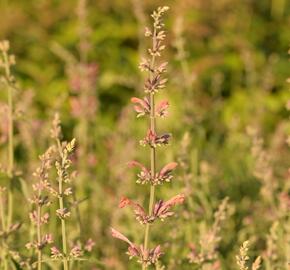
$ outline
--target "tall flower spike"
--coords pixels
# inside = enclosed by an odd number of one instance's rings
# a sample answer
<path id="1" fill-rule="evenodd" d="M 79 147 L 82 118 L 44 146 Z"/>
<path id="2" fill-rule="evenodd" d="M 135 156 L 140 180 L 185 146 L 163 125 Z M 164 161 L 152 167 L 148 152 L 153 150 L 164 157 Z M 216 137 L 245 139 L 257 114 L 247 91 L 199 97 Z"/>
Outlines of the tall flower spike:
<path id="1" fill-rule="evenodd" d="M 12 223 L 14 208 L 13 187 L 12 181 L 15 173 L 14 146 L 14 117 L 15 119 L 14 110 L 14 92 L 17 87 L 14 76 L 12 75 L 11 68 L 15 63 L 15 57 L 9 53 L 10 45 L 9 41 L 5 40 L 0 42 L 0 83 L 4 85 L 7 91 L 7 142 L 8 153 L 7 160 L 6 173 L 10 181 L 7 196 L 7 211 L 6 224 L 5 228 L 7 235 L 14 231 L 9 228 L 14 227 Z M 5 250 L 3 254 L 8 253 L 3 258 L 4 269 L 8 269 L 9 265 L 9 259 L 7 237 L 4 237 L 3 241 L 0 242 L 4 244 L 0 247 Z"/>
<path id="2" fill-rule="evenodd" d="M 139 246 L 135 245 L 124 236 L 116 230 L 112 229 L 112 236 L 124 241 L 129 244 L 128 253 L 130 257 L 137 257 L 139 262 L 142 266 L 143 270 L 147 269 L 150 264 L 157 264 L 162 254 L 160 244 L 153 248 L 149 248 L 150 232 L 150 224 L 154 222 L 158 218 L 162 220 L 173 215 L 171 208 L 176 205 L 184 202 L 184 195 L 178 195 L 167 201 L 160 200 L 155 204 L 155 186 L 171 181 L 173 171 L 176 167 L 178 163 L 171 162 L 166 165 L 158 172 L 156 167 L 156 154 L 157 146 L 167 145 L 171 136 L 168 132 L 159 136 L 156 130 L 156 117 L 167 117 L 169 104 L 167 100 L 163 100 L 155 107 L 155 96 L 160 90 L 165 88 L 167 80 L 164 76 L 167 68 L 167 62 L 158 63 L 157 59 L 165 48 L 164 41 L 166 34 L 162 29 L 164 25 L 162 21 L 162 15 L 170 8 L 166 7 L 160 7 L 152 13 L 153 23 L 152 28 L 146 27 L 145 32 L 145 36 L 152 39 L 152 47 L 148 49 L 149 57 L 142 60 L 138 68 L 148 73 L 147 77 L 144 84 L 144 91 L 146 95 L 143 99 L 134 97 L 130 100 L 134 105 L 134 109 L 137 113 L 137 117 L 146 116 L 150 117 L 150 124 L 147 130 L 147 133 L 144 139 L 139 142 L 143 146 L 148 145 L 150 152 L 150 168 L 136 161 L 132 161 L 128 163 L 129 167 L 137 167 L 141 170 L 137 175 L 137 183 L 150 185 L 150 194 L 148 212 L 144 210 L 143 206 L 125 197 L 122 198 L 119 204 L 120 209 L 129 205 L 133 210 L 137 220 L 141 223 L 145 225 L 144 244 Z"/>
<path id="3" fill-rule="evenodd" d="M 62 261 L 64 270 L 69 270 L 70 265 L 69 261 L 79 257 L 84 253 L 80 248 L 80 245 L 76 245 L 71 248 L 73 249 L 68 250 L 67 230 L 67 226 L 66 224 L 67 220 L 71 215 L 69 204 L 66 198 L 72 194 L 72 188 L 68 185 L 74 177 L 75 173 L 74 171 L 71 171 L 72 157 L 76 143 L 75 138 L 68 142 L 61 140 L 62 133 L 59 116 L 56 114 L 53 122 L 53 126 L 51 130 L 51 137 L 55 140 L 56 158 L 55 166 L 57 175 L 57 183 L 54 188 L 50 188 L 50 192 L 58 199 L 58 205 L 59 209 L 56 210 L 56 216 L 59 218 L 61 226 L 62 249 L 60 250 L 56 247 L 51 247 L 51 257 Z"/>

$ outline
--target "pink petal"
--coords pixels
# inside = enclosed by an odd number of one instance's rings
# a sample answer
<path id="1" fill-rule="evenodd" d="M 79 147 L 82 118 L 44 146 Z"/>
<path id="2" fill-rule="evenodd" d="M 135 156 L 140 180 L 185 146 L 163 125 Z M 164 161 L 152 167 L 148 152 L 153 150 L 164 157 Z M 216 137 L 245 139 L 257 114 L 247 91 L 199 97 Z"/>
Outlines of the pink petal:
<path id="1" fill-rule="evenodd" d="M 128 243 L 130 246 L 134 247 L 134 244 L 126 237 L 122 234 L 116 230 L 112 228 L 111 229 L 111 234 L 113 237 L 121 240 Z"/>
<path id="2" fill-rule="evenodd" d="M 126 207 L 126 206 L 131 204 L 132 203 L 131 200 L 126 197 L 122 197 L 119 203 L 119 208 L 123 208 Z"/>
<path id="3" fill-rule="evenodd" d="M 173 162 L 170 163 L 163 167 L 161 171 L 160 170 L 160 175 L 163 175 L 170 172 L 176 168 L 178 164 L 179 163 Z"/>
<path id="4" fill-rule="evenodd" d="M 127 163 L 130 168 L 134 167 L 138 167 L 142 169 L 143 171 L 148 172 L 149 172 L 146 167 L 142 164 L 136 161 L 131 161 Z"/>

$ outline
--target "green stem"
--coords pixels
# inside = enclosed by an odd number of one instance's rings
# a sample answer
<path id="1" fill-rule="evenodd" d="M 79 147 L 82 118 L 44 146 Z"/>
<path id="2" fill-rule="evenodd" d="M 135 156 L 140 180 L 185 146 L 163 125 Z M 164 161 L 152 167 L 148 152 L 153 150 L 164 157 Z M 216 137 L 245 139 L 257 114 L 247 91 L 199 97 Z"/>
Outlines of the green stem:
<path id="1" fill-rule="evenodd" d="M 13 121 L 13 88 L 11 84 L 11 81 L 10 76 L 11 78 L 10 66 L 7 52 L 5 51 L 3 54 L 5 73 L 6 78 L 7 82 L 7 92 L 8 114 L 8 159 L 7 172 L 8 176 L 10 179 L 10 181 L 8 189 L 8 203 L 6 231 L 8 231 L 10 227 L 12 222 L 13 210 L 13 201 L 12 182 L 14 166 L 14 143 L 13 136 L 14 132 Z M 8 269 L 8 262 L 6 257 L 5 255 L 4 262 L 4 270 Z M 7 245 L 6 240 L 3 240 L 5 245 Z"/>
<path id="2" fill-rule="evenodd" d="M 68 256 L 67 251 L 67 245 L 66 230 L 66 226 L 65 219 L 63 218 L 61 218 L 61 222 L 62 240 L 63 260 L 63 264 L 64 270 L 68 270 L 69 268 L 68 260 L 67 257 Z M 62 176 L 59 176 L 59 181 L 58 179 L 59 185 L 59 191 L 58 189 L 59 195 L 59 205 L 60 209 L 64 209 L 63 192 L 63 180 Z M 60 155 L 61 155 L 62 163 L 62 167 L 64 167 L 64 157 L 63 157 L 61 144 L 59 140 L 57 140 L 58 147 Z"/>
<path id="3" fill-rule="evenodd" d="M 6 255 L 6 250 L 5 252 L 6 246 L 5 241 L 6 240 L 2 239 L 2 243 L 5 248 L 3 248 L 3 252 L 2 256 L 3 258 L 4 270 L 8 270 L 8 261 Z"/>
<path id="4" fill-rule="evenodd" d="M 38 249 L 38 260 L 37 262 L 38 270 L 41 270 L 42 268 L 42 251 L 40 246 L 41 242 L 41 207 L 39 204 L 37 207 L 37 233 Z M 40 196 L 40 190 L 39 192 L 39 198 Z"/>
<path id="5" fill-rule="evenodd" d="M 13 176 L 14 162 L 14 142 L 13 135 L 14 131 L 13 122 L 13 88 L 10 83 L 10 79 L 11 75 L 9 61 L 7 52 L 4 52 L 3 54 L 5 69 L 5 73 L 7 81 L 7 86 L 8 118 L 8 161 L 7 172 L 10 179 L 11 181 Z M 8 195 L 8 208 L 7 227 L 8 230 L 11 225 L 12 221 L 13 209 L 13 200 L 12 187 L 11 183 L 10 183 Z"/>
<path id="6" fill-rule="evenodd" d="M 4 205 L 4 201 L 1 193 L 0 195 L 0 211 L 1 221 L 2 231 L 5 231 L 6 230 L 5 225 L 5 218 Z"/>
<path id="7" fill-rule="evenodd" d="M 68 270 L 69 269 L 67 257 L 67 247 L 66 230 L 66 226 L 65 219 L 63 218 L 61 219 L 62 237 L 62 244 L 64 256 L 63 261 L 64 270 Z M 59 201 L 60 209 L 63 209 L 64 207 L 62 191 L 62 181 L 59 181 L 59 189 L 60 195 Z"/>
<path id="8" fill-rule="evenodd" d="M 4 205 L 4 201 L 1 193 L 0 195 L 0 210 L 1 220 L 2 230 L 5 234 L 6 229 L 5 226 L 5 216 Z M 2 239 L 2 250 L 1 255 L 4 266 L 4 270 L 8 270 L 8 263 L 6 257 L 5 251 L 6 247 L 6 245 L 4 237 Z"/>
<path id="9" fill-rule="evenodd" d="M 150 100 L 150 128 L 154 135 L 156 131 L 155 105 L 154 93 L 151 92 L 149 96 Z M 151 147 L 150 152 L 150 165 L 151 177 L 153 177 L 154 178 L 156 170 L 156 149 L 153 147 Z M 149 210 L 149 215 L 152 215 L 155 197 L 155 187 L 152 183 L 150 189 Z M 147 250 L 149 245 L 150 228 L 150 224 L 148 223 L 147 223 L 145 228 L 144 245 L 144 250 Z M 151 70 L 153 70 L 149 72 L 150 81 L 152 78 L 152 76 L 154 72 L 155 58 L 153 54 L 151 61 Z M 157 32 L 155 28 L 154 27 L 153 40 L 153 52 L 156 46 L 156 36 Z M 142 264 L 142 268 L 143 270 L 147 269 L 147 265 L 146 264 Z"/>

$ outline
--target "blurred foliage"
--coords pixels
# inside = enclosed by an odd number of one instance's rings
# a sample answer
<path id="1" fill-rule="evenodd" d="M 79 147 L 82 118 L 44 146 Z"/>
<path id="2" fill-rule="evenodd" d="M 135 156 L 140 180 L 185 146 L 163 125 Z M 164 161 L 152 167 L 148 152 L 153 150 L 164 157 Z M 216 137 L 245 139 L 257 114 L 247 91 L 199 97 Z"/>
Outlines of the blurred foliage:
<path id="1" fill-rule="evenodd" d="M 82 179 L 77 185 L 78 197 L 85 200 L 80 207 L 85 226 L 83 233 L 86 237 L 90 236 L 97 242 L 90 262 L 79 264 L 73 269 L 137 269 L 136 264 L 127 261 L 122 243 L 116 244 L 108 232 L 111 225 L 118 226 L 128 237 L 140 242 L 143 237 L 143 229 L 138 227 L 128 211 L 117 209 L 119 198 L 123 195 L 137 199 L 144 198 L 144 187 L 135 185 L 134 174 L 126 168 L 126 162 L 133 158 L 146 161 L 146 150 L 139 150 L 138 142 L 145 134 L 145 123 L 137 122 L 129 104 L 130 96 L 140 96 L 142 76 L 138 69 L 139 60 L 145 54 L 146 42 L 142 34 L 152 9 L 165 4 L 171 7 L 166 23 L 169 38 L 165 57 L 170 66 L 168 74 L 169 86 L 162 95 L 170 100 L 170 116 L 158 126 L 159 131 L 170 130 L 174 138 L 169 150 L 161 151 L 158 167 L 174 158 L 182 163 L 176 175 L 176 181 L 158 191 L 158 197 L 166 199 L 175 194 L 177 189 L 185 192 L 189 197 L 186 205 L 165 225 L 159 224 L 155 229 L 153 241 L 164 243 L 166 254 L 162 263 L 169 269 L 193 269 L 187 257 L 190 251 L 190 244 L 198 245 L 200 237 L 212 225 L 214 213 L 223 198 L 229 197 L 230 213 L 221 232 L 221 240 L 218 249 L 220 266 L 202 266 L 195 269 L 234 269 L 235 257 L 242 242 L 249 238 L 254 242 L 253 255 L 266 255 L 262 270 L 286 269 L 285 257 L 282 253 L 290 250 L 288 241 L 281 245 L 289 219 L 283 219 L 280 215 L 282 204 L 269 205 L 260 192 L 264 184 L 254 174 L 255 159 L 251 153 L 252 141 L 246 131 L 248 127 L 255 128 L 263 139 L 265 150 L 270 157 L 278 187 L 272 198 L 279 200 L 282 191 L 289 195 L 287 172 L 290 155 L 285 142 L 290 126 L 285 105 L 290 95 L 285 80 L 290 74 L 287 53 L 290 41 L 290 2 L 286 0 L 218 0 L 141 1 L 135 0 L 88 1 L 87 34 L 88 51 L 87 62 L 98 66 L 93 94 L 98 103 L 94 117 L 88 120 L 88 133 L 83 133 L 82 120 L 73 114 L 70 101 L 76 95 L 72 89 L 68 72 L 71 57 L 80 62 L 80 22 L 77 15 L 78 0 L 40 0 L 34 1 L 0 0 L 0 39 L 10 40 L 13 52 L 16 56 L 15 76 L 21 89 L 15 96 L 16 107 L 23 112 L 16 125 L 16 152 L 17 168 L 22 171 L 22 179 L 17 186 L 17 202 L 25 203 L 31 179 L 31 173 L 37 166 L 37 156 L 50 144 L 49 129 L 53 113 L 59 111 L 63 122 L 65 137 L 87 138 L 87 154 L 91 156 L 76 165 Z M 276 233 L 277 251 L 275 262 L 267 261 L 270 230 L 275 221 L 283 225 L 272 228 L 272 235 Z M 17 209 L 15 217 L 24 220 L 21 235 L 29 231 L 28 215 Z M 28 240 L 20 236 L 14 247 L 27 255 L 24 245 Z M 1 143 L 1 152 L 5 155 L 6 148 L 4 139 Z M 77 238 L 77 232 L 72 230 L 72 237 Z M 0 94 L 5 103 L 5 92 Z M 0 159 L 5 163 L 5 157 Z"/>

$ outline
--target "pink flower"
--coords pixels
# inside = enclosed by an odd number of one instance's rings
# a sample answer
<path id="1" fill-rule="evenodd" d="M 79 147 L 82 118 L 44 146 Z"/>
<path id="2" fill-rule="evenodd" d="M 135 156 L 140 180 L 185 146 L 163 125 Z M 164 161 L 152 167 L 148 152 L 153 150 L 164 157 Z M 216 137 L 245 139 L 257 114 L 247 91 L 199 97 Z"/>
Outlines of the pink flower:
<path id="1" fill-rule="evenodd" d="M 133 208 L 136 218 L 141 224 L 145 224 L 153 221 L 146 213 L 144 209 L 140 204 L 136 203 L 129 199 L 125 197 L 122 197 L 120 201 L 119 206 L 121 208 L 123 208 L 129 205 L 130 206 Z"/>
<path id="2" fill-rule="evenodd" d="M 154 178 L 151 176 L 151 172 L 142 164 L 136 161 L 130 161 L 128 164 L 129 167 L 137 167 L 141 168 L 141 170 L 137 175 L 138 178 L 136 182 L 142 184 L 149 183 L 153 183 L 151 184 L 156 185 L 161 184 L 165 182 L 170 182 L 173 177 L 172 175 L 172 171 L 177 167 L 177 163 L 176 162 L 172 162 L 163 167 L 160 172 L 156 174 Z"/>
<path id="3" fill-rule="evenodd" d="M 151 174 L 149 170 L 142 164 L 136 161 L 130 161 L 128 164 L 129 167 L 137 167 L 141 168 L 141 170 L 137 175 L 138 178 L 136 182 L 141 184 L 145 184 L 146 183 L 151 182 Z"/>
<path id="4" fill-rule="evenodd" d="M 130 247 L 135 247 L 135 245 L 126 237 L 121 233 L 118 231 L 112 228 L 111 229 L 111 235 L 115 238 L 119 239 L 129 244 Z"/>
<path id="5" fill-rule="evenodd" d="M 173 177 L 172 175 L 172 171 L 176 168 L 178 164 L 175 162 L 171 162 L 163 167 L 160 172 L 156 174 L 154 181 L 154 183 L 155 185 L 164 183 L 165 182 L 170 182 Z"/>
<path id="6" fill-rule="evenodd" d="M 51 246 L 51 257 L 54 259 L 62 258 L 63 256 L 62 254 L 57 247 L 53 246 L 52 248 Z"/>
<path id="7" fill-rule="evenodd" d="M 150 113 L 150 106 L 149 101 L 147 97 L 145 97 L 142 99 L 134 97 L 132 99 L 131 97 L 131 102 L 135 104 L 134 107 L 134 109 L 137 113 L 137 117 L 140 117 Z"/>
<path id="8" fill-rule="evenodd" d="M 156 107 L 156 115 L 158 115 L 160 117 L 166 117 L 168 115 L 168 111 L 167 111 L 169 106 L 169 102 L 165 100 L 161 101 Z"/>
<path id="9" fill-rule="evenodd" d="M 90 238 L 89 238 L 86 243 L 84 249 L 89 252 L 91 252 L 94 246 L 95 246 L 95 242 Z"/>
<path id="10" fill-rule="evenodd" d="M 79 92 L 80 90 L 84 90 L 81 88 L 94 88 L 96 81 L 98 73 L 99 67 L 96 63 L 88 63 L 90 64 L 83 65 L 79 65 L 71 67 L 68 71 L 69 82 L 71 89 L 75 91 L 75 92 Z"/>
<path id="11" fill-rule="evenodd" d="M 147 79 L 144 86 L 145 92 L 146 93 L 156 93 L 160 90 L 164 88 L 165 88 L 165 84 L 167 81 L 167 79 L 163 79 L 159 73 L 157 73 L 152 79 L 150 78 Z"/>
<path id="12" fill-rule="evenodd" d="M 70 252 L 70 256 L 74 258 L 77 258 L 82 256 L 83 254 L 83 252 L 80 245 L 79 244 L 75 244 L 77 245 L 74 245 Z"/>
<path id="13" fill-rule="evenodd" d="M 155 204 L 153 212 L 153 216 L 154 214 L 155 218 L 159 218 L 162 220 L 164 220 L 164 218 L 171 216 L 174 214 L 173 212 L 169 211 L 171 207 L 172 207 L 178 204 L 182 204 L 184 202 L 185 198 L 186 197 L 182 194 L 178 194 L 169 200 L 164 202 L 164 201 L 161 200 Z"/>
<path id="14" fill-rule="evenodd" d="M 146 251 L 142 245 L 139 247 L 134 244 L 126 237 L 115 229 L 111 228 L 111 235 L 115 238 L 119 239 L 125 242 L 129 245 L 127 253 L 128 254 L 130 258 L 135 257 L 137 257 L 139 262 L 146 265 L 155 264 L 162 254 L 160 245 L 152 249 L 146 249 Z"/>
<path id="15" fill-rule="evenodd" d="M 170 137 L 171 139 L 171 134 L 169 134 L 167 133 L 159 136 L 150 129 L 149 129 L 145 138 L 144 139 L 140 141 L 140 144 L 144 146 L 147 145 L 148 145 L 153 148 L 155 148 L 156 146 L 167 145 L 169 142 Z"/>

